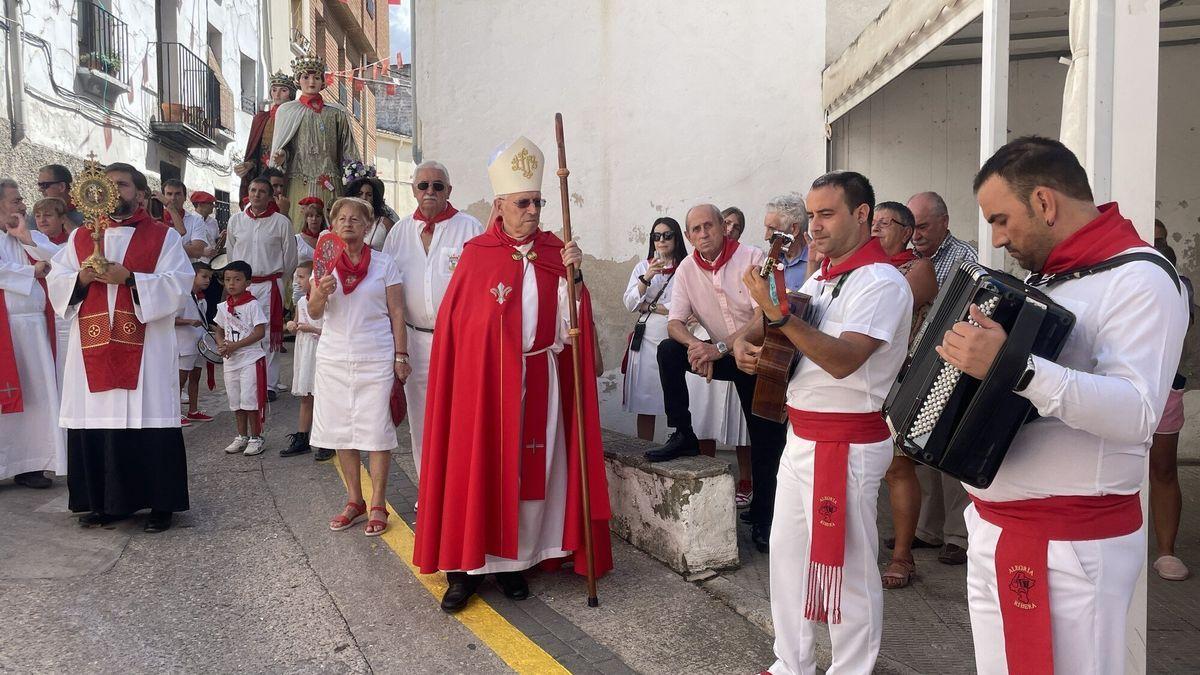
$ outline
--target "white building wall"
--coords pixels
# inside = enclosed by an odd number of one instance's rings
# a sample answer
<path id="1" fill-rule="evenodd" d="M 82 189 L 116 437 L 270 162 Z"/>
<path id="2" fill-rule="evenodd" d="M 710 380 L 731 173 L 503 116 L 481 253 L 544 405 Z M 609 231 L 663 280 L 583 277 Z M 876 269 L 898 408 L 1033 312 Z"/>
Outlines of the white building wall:
<path id="1" fill-rule="evenodd" d="M 695 2 L 688 0 L 629 2 L 530 0 L 513 12 L 511 4 L 443 0 L 414 4 L 415 160 L 436 159 L 446 164 L 455 178 L 454 203 L 485 219 L 491 196 L 485 166 L 494 147 L 524 133 L 542 148 L 547 158 L 544 191 L 551 201 L 542 218 L 555 231 L 560 225 L 553 118 L 555 111 L 564 113 L 575 235 L 590 258 L 584 265 L 597 307 L 603 356 L 609 369 L 600 383 L 605 426 L 632 430 L 633 418 L 620 413 L 620 376 L 617 370 L 625 337 L 635 318 L 623 309 L 620 298 L 635 260 L 646 254 L 649 225 L 661 214 L 683 220 L 687 206 L 706 201 L 743 207 L 750 222 L 745 240 L 761 242 L 762 204 L 775 194 L 803 189 L 825 166 L 824 124 L 820 103 L 820 73 L 824 64 L 825 2 Z"/>
<path id="2" fill-rule="evenodd" d="M 181 167 L 184 180 L 191 189 L 236 191 L 236 180 L 231 171 L 230 154 L 243 151 L 252 117 L 240 110 L 242 52 L 258 61 L 261 14 L 258 0 L 170 0 L 163 5 L 176 10 L 164 18 L 164 26 L 174 26 L 175 39 L 207 61 L 207 28 L 210 23 L 222 33 L 221 71 L 234 96 L 236 138 L 223 149 L 191 149 L 186 152 L 161 146 L 151 132 L 149 122 L 158 110 L 158 79 L 156 11 L 153 0 L 122 0 L 108 4 L 113 14 L 128 25 L 128 62 L 124 64 L 122 78 L 132 84 L 130 92 L 117 97 L 110 107 L 77 91 L 75 73 L 78 60 L 78 4 L 20 3 L 25 31 L 35 40 L 45 40 L 45 46 L 23 42 L 26 91 L 24 95 L 26 138 L 14 149 L 5 137 L 0 144 L 0 173 L 16 177 L 22 183 L 27 199 L 38 195 L 32 188 L 32 177 L 41 162 L 81 160 L 93 152 L 101 163 L 124 161 L 144 169 L 153 178 L 158 178 L 160 161 Z M 0 61 L 7 71 L 7 41 L 10 36 L 5 31 Z M 9 123 L 11 113 L 7 105 L 0 108 L 0 118 Z M 261 83 L 252 90 L 261 97 Z"/>
<path id="3" fill-rule="evenodd" d="M 412 160 L 412 138 L 377 129 L 376 156 L 374 162 L 379 177 L 384 184 L 386 201 L 402 218 L 414 212 L 417 207 L 417 202 L 412 193 L 412 176 L 415 166 Z"/>

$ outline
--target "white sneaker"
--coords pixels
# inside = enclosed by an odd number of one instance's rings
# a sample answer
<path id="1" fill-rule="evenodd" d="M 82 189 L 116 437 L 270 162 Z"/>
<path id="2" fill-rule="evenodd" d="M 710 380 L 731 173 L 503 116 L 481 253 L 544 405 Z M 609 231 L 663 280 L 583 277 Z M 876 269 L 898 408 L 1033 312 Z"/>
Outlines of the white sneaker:
<path id="1" fill-rule="evenodd" d="M 277 392 L 281 392 L 288 391 L 289 387 L 283 383 L 279 382 L 274 387 Z"/>
<path id="2" fill-rule="evenodd" d="M 227 454 L 236 454 L 242 452 L 247 446 L 250 440 L 251 439 L 247 436 L 238 435 L 233 442 L 225 448 L 224 452 Z"/>
<path id="3" fill-rule="evenodd" d="M 255 456 L 263 453 L 265 449 L 265 441 L 261 436 L 249 437 L 244 452 L 243 451 L 244 456 Z"/>

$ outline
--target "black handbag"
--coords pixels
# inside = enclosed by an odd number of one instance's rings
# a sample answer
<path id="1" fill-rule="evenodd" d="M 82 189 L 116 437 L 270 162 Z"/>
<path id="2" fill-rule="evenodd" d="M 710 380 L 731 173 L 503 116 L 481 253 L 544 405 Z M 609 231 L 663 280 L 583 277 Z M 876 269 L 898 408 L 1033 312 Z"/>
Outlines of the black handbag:
<path id="1" fill-rule="evenodd" d="M 657 304 L 663 293 L 673 277 L 668 277 L 667 281 L 650 302 L 646 310 L 641 313 L 632 331 L 629 344 L 629 351 L 640 351 L 646 327 L 646 323 L 651 314 L 657 309 Z"/>

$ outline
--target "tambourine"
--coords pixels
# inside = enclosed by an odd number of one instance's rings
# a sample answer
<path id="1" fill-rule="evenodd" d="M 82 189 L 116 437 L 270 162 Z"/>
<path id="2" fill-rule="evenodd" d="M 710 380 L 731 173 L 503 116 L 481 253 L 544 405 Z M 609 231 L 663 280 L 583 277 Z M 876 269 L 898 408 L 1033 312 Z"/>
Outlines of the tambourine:
<path id="1" fill-rule="evenodd" d="M 197 341 L 198 350 L 202 357 L 211 363 L 216 364 L 223 364 L 223 359 L 218 350 L 218 343 L 214 334 L 210 331 L 206 330 L 203 334 Z"/>

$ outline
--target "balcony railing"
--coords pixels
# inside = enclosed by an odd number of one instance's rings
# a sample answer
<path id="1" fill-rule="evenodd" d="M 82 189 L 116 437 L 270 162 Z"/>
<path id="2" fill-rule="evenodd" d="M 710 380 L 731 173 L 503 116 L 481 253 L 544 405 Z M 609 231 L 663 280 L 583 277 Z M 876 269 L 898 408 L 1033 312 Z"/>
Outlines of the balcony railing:
<path id="1" fill-rule="evenodd" d="M 240 99 L 242 111 L 252 115 L 258 113 L 258 103 L 255 97 L 251 96 L 241 96 Z"/>
<path id="2" fill-rule="evenodd" d="M 220 124 L 221 98 L 216 77 L 205 61 L 182 45 L 174 42 L 156 42 L 158 54 L 158 84 L 159 104 L 157 117 L 150 125 L 159 135 L 183 147 L 212 147 L 216 142 L 213 129 Z"/>
<path id="3" fill-rule="evenodd" d="M 128 29 L 126 24 L 111 13 L 91 0 L 78 0 L 79 34 L 79 66 L 100 72 L 123 82 L 128 82 Z"/>
<path id="4" fill-rule="evenodd" d="M 301 53 L 306 54 L 312 53 L 312 41 L 298 28 L 294 26 L 291 29 L 291 44 L 298 49 Z"/>

